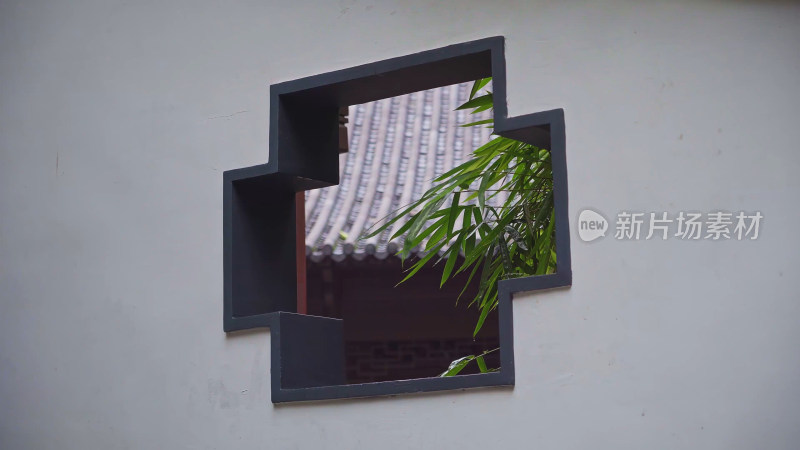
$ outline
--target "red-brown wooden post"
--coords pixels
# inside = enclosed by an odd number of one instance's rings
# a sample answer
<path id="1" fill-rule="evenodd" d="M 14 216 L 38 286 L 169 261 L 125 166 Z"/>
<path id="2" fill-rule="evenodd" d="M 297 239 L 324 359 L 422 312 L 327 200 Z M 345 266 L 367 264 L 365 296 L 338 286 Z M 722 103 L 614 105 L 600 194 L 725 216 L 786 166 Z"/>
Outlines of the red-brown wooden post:
<path id="1" fill-rule="evenodd" d="M 305 243 L 305 191 L 296 192 L 295 202 L 296 212 L 296 250 L 297 288 L 297 312 L 300 314 L 307 314 L 306 266 Z"/>

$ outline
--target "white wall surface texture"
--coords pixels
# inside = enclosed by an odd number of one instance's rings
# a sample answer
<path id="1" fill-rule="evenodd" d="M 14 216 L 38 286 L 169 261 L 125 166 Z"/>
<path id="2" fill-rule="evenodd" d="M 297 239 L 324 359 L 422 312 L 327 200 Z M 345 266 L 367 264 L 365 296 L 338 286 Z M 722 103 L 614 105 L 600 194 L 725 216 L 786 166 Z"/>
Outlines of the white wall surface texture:
<path id="1" fill-rule="evenodd" d="M 237 2 L 0 1 L 0 449 L 181 449 L 290 448 L 800 449 L 800 238 L 800 3 L 785 1 L 580 2 L 442 1 Z M 276 406 L 269 399 L 269 332 L 226 337 L 222 330 L 222 171 L 264 162 L 267 157 L 269 84 L 492 35 L 506 35 L 510 115 L 563 106 L 566 116 L 574 280 L 572 289 L 518 296 L 515 303 L 516 388 Z M 764 217 L 757 241 L 617 241 L 610 237 L 589 244 L 578 241 L 573 219 L 587 206 L 613 217 L 618 211 L 760 211 Z"/>

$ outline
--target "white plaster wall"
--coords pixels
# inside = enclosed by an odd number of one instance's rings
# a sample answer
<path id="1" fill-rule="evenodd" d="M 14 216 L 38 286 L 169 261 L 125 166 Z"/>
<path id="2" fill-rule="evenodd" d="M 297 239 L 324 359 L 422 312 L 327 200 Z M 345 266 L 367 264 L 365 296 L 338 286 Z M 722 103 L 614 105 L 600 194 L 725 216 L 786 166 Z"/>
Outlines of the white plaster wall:
<path id="1" fill-rule="evenodd" d="M 242 2 L 0 1 L 0 449 L 298 448 L 791 449 L 800 447 L 800 299 L 798 226 L 800 222 L 800 4 L 787 1 L 603 2 L 345 1 L 333 2 Z M 222 331 L 222 170 L 260 163 L 267 157 L 268 84 L 500 33 L 506 36 L 511 115 L 560 106 L 566 110 L 571 218 L 588 205 L 611 216 L 618 211 L 760 210 L 765 217 L 759 240 L 752 242 L 579 242 L 573 231 L 574 286 L 570 289 L 515 299 L 516 388 L 273 407 L 269 399 L 269 334 L 257 332 L 227 338 Z"/>

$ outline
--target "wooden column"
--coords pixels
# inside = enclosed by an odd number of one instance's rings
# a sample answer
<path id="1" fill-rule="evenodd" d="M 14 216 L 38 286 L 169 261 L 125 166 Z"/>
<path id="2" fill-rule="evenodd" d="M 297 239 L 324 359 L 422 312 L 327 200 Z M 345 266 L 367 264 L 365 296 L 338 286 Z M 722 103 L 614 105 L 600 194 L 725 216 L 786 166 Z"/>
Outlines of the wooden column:
<path id="1" fill-rule="evenodd" d="M 295 202 L 296 212 L 296 250 L 297 290 L 297 312 L 301 314 L 307 314 L 306 264 L 305 245 L 305 191 L 296 192 Z"/>

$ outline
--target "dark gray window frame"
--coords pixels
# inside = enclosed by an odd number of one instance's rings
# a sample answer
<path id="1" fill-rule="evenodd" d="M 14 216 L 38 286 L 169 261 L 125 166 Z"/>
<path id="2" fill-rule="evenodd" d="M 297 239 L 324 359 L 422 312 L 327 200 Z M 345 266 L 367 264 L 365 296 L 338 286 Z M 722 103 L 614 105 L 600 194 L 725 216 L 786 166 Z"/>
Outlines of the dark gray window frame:
<path id="1" fill-rule="evenodd" d="M 272 403 L 374 396 L 483 387 L 514 385 L 513 324 L 511 301 L 513 293 L 569 286 L 572 280 L 571 268 L 564 116 L 562 108 L 507 118 L 504 37 L 492 37 L 272 85 L 270 91 L 270 134 L 268 163 L 227 171 L 223 175 L 224 203 L 224 332 L 268 327 L 271 332 Z M 493 76 L 495 134 L 550 149 L 553 169 L 557 265 L 556 274 L 500 280 L 498 310 L 501 370 L 495 373 L 346 385 L 344 374 L 344 351 L 341 320 L 296 314 L 295 192 L 338 184 L 338 110 L 342 107 L 473 80 Z"/>

